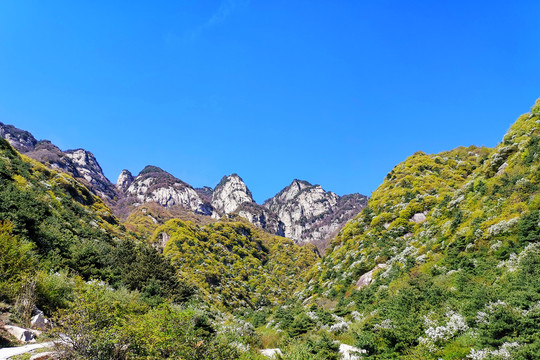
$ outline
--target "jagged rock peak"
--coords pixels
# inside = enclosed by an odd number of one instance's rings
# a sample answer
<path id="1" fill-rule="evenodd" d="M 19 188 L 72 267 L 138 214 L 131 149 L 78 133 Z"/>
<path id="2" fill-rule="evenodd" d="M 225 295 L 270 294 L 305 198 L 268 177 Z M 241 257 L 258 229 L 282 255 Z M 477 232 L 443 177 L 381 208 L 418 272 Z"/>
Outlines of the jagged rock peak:
<path id="1" fill-rule="evenodd" d="M 271 202 L 276 200 L 274 199 L 279 199 L 279 201 L 291 201 L 296 197 L 303 191 L 314 186 L 310 183 L 304 180 L 294 179 L 291 184 L 283 189 L 277 194 L 272 198 L 265 201 L 265 205 Z M 320 187 L 319 185 L 315 185 L 315 186 Z"/>
<path id="2" fill-rule="evenodd" d="M 316 244 L 320 250 L 324 249 L 331 237 L 349 220 L 361 211 L 367 202 L 367 197 L 357 194 L 346 195 L 340 198 L 337 194 L 325 190 L 319 185 L 313 185 L 306 181 L 295 179 L 291 184 L 283 189 L 275 196 L 265 201 L 264 206 L 277 216 L 279 220 L 283 223 L 285 236 L 299 243 L 311 242 Z"/>
<path id="3" fill-rule="evenodd" d="M 94 155 L 90 152 L 80 148 L 78 149 L 64 151 L 65 155 L 71 159 L 76 166 L 88 169 L 93 171 L 96 173 L 102 174 L 103 173 L 102 169 L 96 159 Z"/>
<path id="4" fill-rule="evenodd" d="M 8 141 L 18 151 L 48 166 L 53 169 L 64 171 L 70 174 L 74 177 L 82 182 L 95 194 L 110 202 L 114 202 L 116 195 L 116 191 L 114 186 L 105 176 L 100 166 L 92 153 L 82 149 L 70 150 L 63 152 L 56 146 L 47 140 L 37 141 L 31 133 L 17 128 L 11 125 L 6 125 L 0 122 L 0 135 Z"/>
<path id="5" fill-rule="evenodd" d="M 19 129 L 12 125 L 7 125 L 0 122 L 0 137 L 5 139 L 18 151 L 24 153 L 34 150 L 37 143 L 37 141 L 32 134 L 26 131 Z"/>
<path id="6" fill-rule="evenodd" d="M 212 206 L 219 212 L 226 214 L 232 213 L 237 210 L 239 206 L 245 203 L 254 203 L 252 194 L 243 181 L 241 177 L 234 173 L 228 176 L 224 176 L 220 182 L 216 187 L 212 195 Z"/>
<path id="7" fill-rule="evenodd" d="M 126 191 L 133 182 L 134 178 L 132 174 L 129 170 L 123 169 L 118 178 L 116 183 L 116 187 L 119 191 L 124 192 Z"/>
<path id="8" fill-rule="evenodd" d="M 155 202 L 165 207 L 179 206 L 191 210 L 197 214 L 208 215 L 215 215 L 212 207 L 194 190 L 192 186 L 175 177 L 169 173 L 156 166 L 147 165 L 132 182 L 125 191 L 126 200 L 130 203 L 141 204 L 151 202 Z"/>

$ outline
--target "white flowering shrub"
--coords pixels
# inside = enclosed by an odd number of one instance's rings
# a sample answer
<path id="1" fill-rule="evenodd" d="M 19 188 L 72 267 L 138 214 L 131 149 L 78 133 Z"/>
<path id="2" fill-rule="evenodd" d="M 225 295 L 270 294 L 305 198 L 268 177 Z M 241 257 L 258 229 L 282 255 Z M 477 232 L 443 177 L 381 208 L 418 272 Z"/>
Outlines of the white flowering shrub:
<path id="1" fill-rule="evenodd" d="M 450 339 L 468 330 L 469 328 L 463 316 L 453 311 L 448 311 L 445 316 L 447 321 L 444 325 L 440 325 L 435 321 L 426 316 L 424 319 L 427 329 L 425 331 L 426 337 L 420 337 L 419 342 L 427 346 L 430 350 L 434 351 L 436 349 L 436 345 L 440 345 L 441 343 Z"/>

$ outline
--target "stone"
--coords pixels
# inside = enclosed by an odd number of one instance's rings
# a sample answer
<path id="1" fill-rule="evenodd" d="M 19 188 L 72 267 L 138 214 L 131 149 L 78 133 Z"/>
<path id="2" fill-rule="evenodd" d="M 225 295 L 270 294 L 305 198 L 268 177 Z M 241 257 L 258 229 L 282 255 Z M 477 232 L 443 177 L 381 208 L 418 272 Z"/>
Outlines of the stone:
<path id="1" fill-rule="evenodd" d="M 426 214 L 422 212 L 421 213 L 417 213 L 412 216 L 411 221 L 416 223 L 420 223 L 425 221 L 426 219 Z"/>
<path id="2" fill-rule="evenodd" d="M 278 358 L 278 356 L 282 356 L 283 355 L 281 350 L 278 348 L 274 348 L 272 349 L 264 349 L 260 350 L 261 354 L 269 358 L 273 358 L 274 359 Z"/>
<path id="3" fill-rule="evenodd" d="M 373 280 L 373 275 L 377 269 L 384 269 L 388 267 L 388 265 L 384 264 L 378 264 L 378 265 L 368 272 L 362 275 L 359 279 L 356 284 L 356 288 L 359 289 L 369 285 Z"/>
<path id="4" fill-rule="evenodd" d="M 219 212 L 223 214 L 229 214 L 235 212 L 239 206 L 245 203 L 255 203 L 251 193 L 241 178 L 236 173 L 228 176 L 223 177 L 219 184 L 216 187 L 212 195 L 212 206 Z"/>
<path id="5" fill-rule="evenodd" d="M 306 181 L 296 179 L 290 184 L 273 197 L 264 202 L 264 206 L 277 215 L 279 221 L 284 224 L 284 236 L 293 240 L 298 244 L 312 243 L 318 246 L 320 250 L 324 249 L 332 237 L 336 235 L 343 225 L 359 213 L 367 205 L 367 197 L 359 194 L 349 194 L 341 197 L 330 191 L 326 191 L 319 185 L 313 185 Z"/>
<path id="6" fill-rule="evenodd" d="M 46 318 L 44 317 L 43 313 L 38 313 L 38 314 L 32 317 L 30 323 L 32 328 L 38 329 L 41 330 L 47 330 L 51 328 L 52 326 L 51 322 Z"/>
<path id="7" fill-rule="evenodd" d="M 18 340 L 22 342 L 35 342 L 36 335 L 33 331 L 15 326 L 7 325 L 4 328 L 13 336 Z"/>

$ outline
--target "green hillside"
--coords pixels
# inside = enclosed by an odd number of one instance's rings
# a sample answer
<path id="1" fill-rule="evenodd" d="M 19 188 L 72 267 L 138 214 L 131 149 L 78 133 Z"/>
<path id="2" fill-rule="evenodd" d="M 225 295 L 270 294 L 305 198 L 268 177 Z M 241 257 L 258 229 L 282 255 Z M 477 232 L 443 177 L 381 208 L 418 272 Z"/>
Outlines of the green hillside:
<path id="1" fill-rule="evenodd" d="M 305 272 L 310 269 L 317 260 L 314 246 L 299 247 L 290 240 L 267 234 L 246 222 L 219 222 L 201 227 L 192 223 L 179 220 L 170 220 L 155 231 L 152 241 L 159 242 L 165 234 L 168 241 L 163 252 L 180 271 L 183 277 L 192 281 L 200 288 L 211 303 L 220 304 L 230 309 L 247 307 L 256 309 L 262 306 L 280 303 L 289 297 L 291 292 L 297 289 L 303 282 Z"/>
<path id="2" fill-rule="evenodd" d="M 332 242 L 329 253 L 322 260 L 320 266 L 311 271 L 309 284 L 303 295 L 314 303 L 331 300 L 339 301 L 338 307 L 343 314 L 358 314 L 348 335 L 360 347 L 369 351 L 369 358 L 400 357 L 414 359 L 506 358 L 507 353 L 518 359 L 535 359 L 540 357 L 540 171 L 540 101 L 536 102 L 531 112 L 520 116 L 495 149 L 468 147 L 432 155 L 418 152 L 394 168 L 375 192 L 363 212 L 347 225 Z M 356 285 L 361 276 L 372 270 L 373 282 Z"/>

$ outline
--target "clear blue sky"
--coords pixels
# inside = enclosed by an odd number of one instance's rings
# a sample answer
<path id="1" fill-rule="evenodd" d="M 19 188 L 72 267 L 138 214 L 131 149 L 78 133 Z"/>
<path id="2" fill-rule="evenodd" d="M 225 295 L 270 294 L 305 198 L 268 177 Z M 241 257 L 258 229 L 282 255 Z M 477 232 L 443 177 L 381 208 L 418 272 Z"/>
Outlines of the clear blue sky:
<path id="1" fill-rule="evenodd" d="M 329 1 L 307 0 L 142 1 L 0 0 L 0 121 L 31 131 L 38 138 L 49 139 L 64 149 L 81 147 L 93 152 L 113 183 L 123 167 L 136 174 L 147 164 L 157 165 L 195 186 L 216 185 L 224 174 L 239 173 L 260 203 L 297 178 L 308 180 L 341 195 L 354 192 L 370 195 L 393 166 L 418 150 L 433 153 L 469 144 L 495 146 L 518 115 L 527 111 L 540 94 L 540 1 Z"/>

